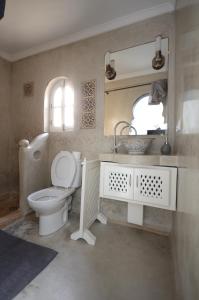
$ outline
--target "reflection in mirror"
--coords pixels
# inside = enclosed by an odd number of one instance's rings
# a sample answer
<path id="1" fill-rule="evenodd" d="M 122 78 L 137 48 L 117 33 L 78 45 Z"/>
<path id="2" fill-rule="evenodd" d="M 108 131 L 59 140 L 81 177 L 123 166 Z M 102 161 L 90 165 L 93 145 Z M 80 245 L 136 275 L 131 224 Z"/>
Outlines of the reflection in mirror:
<path id="1" fill-rule="evenodd" d="M 141 135 L 160 134 L 161 134 L 165 133 L 166 127 L 165 118 L 163 112 L 164 112 L 164 108 L 163 103 L 159 102 L 161 103 L 154 105 L 149 105 L 150 99 L 150 94 L 146 94 L 141 96 L 137 99 L 133 105 L 132 118 L 132 120 L 131 125 L 136 128 L 137 132 Z"/>
<path id="2" fill-rule="evenodd" d="M 105 58 L 105 63 L 106 65 L 111 61 L 112 66 L 114 60 L 114 71 L 117 73 L 115 79 L 111 80 L 105 79 L 105 107 L 104 130 L 104 135 L 113 135 L 113 130 L 116 123 L 120 121 L 126 121 L 135 127 L 138 135 L 151 135 L 164 134 L 167 129 L 167 101 L 168 87 L 167 83 L 168 75 L 168 39 L 166 38 L 162 40 L 161 47 L 162 52 L 165 58 L 165 65 L 159 70 L 153 69 L 152 62 L 156 50 L 156 46 L 154 42 L 112 53 L 108 53 Z M 122 131 L 123 135 L 134 135 L 135 131 L 129 128 Z M 118 134 L 120 134 L 122 127 L 118 129 Z"/>

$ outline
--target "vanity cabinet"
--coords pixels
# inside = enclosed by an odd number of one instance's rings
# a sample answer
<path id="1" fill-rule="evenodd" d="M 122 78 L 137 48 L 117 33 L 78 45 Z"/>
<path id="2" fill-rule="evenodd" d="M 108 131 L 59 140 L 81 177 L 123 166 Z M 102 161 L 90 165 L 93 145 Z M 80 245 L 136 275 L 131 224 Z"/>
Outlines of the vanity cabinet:
<path id="1" fill-rule="evenodd" d="M 133 178 L 133 169 L 129 167 L 124 167 L 121 165 L 117 165 L 109 163 L 103 164 L 105 163 L 101 163 L 101 180 L 100 184 L 101 190 L 101 197 L 105 197 L 113 199 L 126 200 L 130 201 L 132 200 L 133 190 L 133 183 L 134 185 Z"/>
<path id="2" fill-rule="evenodd" d="M 101 163 L 100 184 L 100 197 L 118 200 L 136 204 L 145 205 L 171 210 L 176 210 L 176 194 L 177 172 L 177 168 L 171 167 L 147 166 L 138 166 L 126 165 L 114 163 L 103 162 Z"/>

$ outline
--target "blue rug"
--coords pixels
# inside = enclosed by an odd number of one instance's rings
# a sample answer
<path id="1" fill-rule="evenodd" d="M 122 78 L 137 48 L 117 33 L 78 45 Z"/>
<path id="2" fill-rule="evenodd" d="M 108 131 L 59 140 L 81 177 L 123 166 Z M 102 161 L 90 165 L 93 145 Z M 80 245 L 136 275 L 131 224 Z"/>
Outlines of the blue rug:
<path id="1" fill-rule="evenodd" d="M 11 235 L 5 232 L 0 230 L 0 300 L 8 300 L 12 299 L 27 285 L 54 259 L 57 254 L 57 252 L 51 249 L 34 244 L 18 238 Z"/>

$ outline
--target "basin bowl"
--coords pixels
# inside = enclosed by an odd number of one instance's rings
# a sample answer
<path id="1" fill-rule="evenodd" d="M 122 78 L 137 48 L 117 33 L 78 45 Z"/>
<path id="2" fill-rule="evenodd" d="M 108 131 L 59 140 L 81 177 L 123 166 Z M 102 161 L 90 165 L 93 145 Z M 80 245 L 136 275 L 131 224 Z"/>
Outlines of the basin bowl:
<path id="1" fill-rule="evenodd" d="M 141 155 L 145 154 L 148 149 L 150 146 L 152 142 L 153 138 L 148 137 L 145 137 L 141 138 L 135 138 L 128 142 L 124 143 L 124 147 L 125 147 L 128 153 L 128 154 L 133 155 Z"/>

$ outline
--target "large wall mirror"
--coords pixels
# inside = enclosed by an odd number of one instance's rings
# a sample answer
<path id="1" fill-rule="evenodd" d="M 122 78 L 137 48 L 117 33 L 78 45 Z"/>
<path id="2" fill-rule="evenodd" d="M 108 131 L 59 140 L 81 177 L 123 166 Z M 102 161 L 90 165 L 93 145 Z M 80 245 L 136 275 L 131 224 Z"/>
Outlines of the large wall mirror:
<path id="1" fill-rule="evenodd" d="M 105 105 L 104 128 L 104 133 L 106 136 L 113 135 L 114 131 L 114 126 L 120 121 L 126 121 L 137 130 L 136 131 L 126 127 L 122 133 L 126 135 L 150 135 L 165 134 L 167 129 L 167 106 L 168 84 L 168 38 L 159 40 L 159 46 L 157 46 L 157 41 L 141 45 L 135 47 L 112 53 L 107 53 L 105 57 L 105 66 L 106 70 L 105 79 Z M 157 53 L 157 47 L 159 47 L 163 56 L 164 61 L 162 66 L 158 70 L 153 68 L 152 61 Z M 122 128 L 118 130 L 118 134 L 121 132 Z M 106 69 L 108 65 L 111 69 Z"/>

